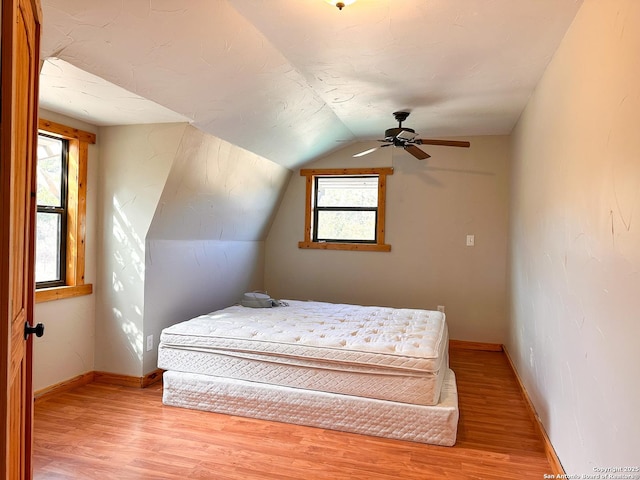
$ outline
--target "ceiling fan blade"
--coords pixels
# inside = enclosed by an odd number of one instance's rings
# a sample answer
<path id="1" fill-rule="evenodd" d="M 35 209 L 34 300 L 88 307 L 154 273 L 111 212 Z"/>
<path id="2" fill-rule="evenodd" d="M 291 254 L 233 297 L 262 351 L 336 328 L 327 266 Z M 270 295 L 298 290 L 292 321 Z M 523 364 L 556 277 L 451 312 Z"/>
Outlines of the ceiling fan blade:
<path id="1" fill-rule="evenodd" d="M 375 151 L 379 147 L 374 147 L 356 154 L 352 155 L 353 158 L 360 157 L 366 155 Z M 385 146 L 384 144 L 383 146 Z"/>
<path id="2" fill-rule="evenodd" d="M 420 160 L 423 160 L 429 158 L 431 156 L 416 146 L 414 145 L 406 145 L 405 144 L 404 149 L 416 158 Z"/>
<path id="3" fill-rule="evenodd" d="M 420 144 L 433 145 L 446 146 L 463 147 L 467 148 L 470 147 L 470 142 L 466 141 L 451 141 L 447 140 L 425 139 L 416 139 L 414 143 Z"/>

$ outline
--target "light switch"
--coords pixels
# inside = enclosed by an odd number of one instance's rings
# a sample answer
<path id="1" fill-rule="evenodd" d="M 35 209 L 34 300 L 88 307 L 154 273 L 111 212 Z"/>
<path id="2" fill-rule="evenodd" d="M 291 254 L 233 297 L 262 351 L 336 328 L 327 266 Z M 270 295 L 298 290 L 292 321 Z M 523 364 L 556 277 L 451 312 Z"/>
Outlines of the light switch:
<path id="1" fill-rule="evenodd" d="M 466 236 L 466 246 L 471 247 L 473 247 L 475 244 L 475 235 L 471 234 Z"/>

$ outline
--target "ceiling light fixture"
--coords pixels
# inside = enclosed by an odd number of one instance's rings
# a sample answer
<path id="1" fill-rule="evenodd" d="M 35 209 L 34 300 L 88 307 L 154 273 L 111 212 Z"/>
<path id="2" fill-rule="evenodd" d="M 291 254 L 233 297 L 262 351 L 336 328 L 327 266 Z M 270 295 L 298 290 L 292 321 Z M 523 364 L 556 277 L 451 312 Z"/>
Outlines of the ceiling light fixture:
<path id="1" fill-rule="evenodd" d="M 356 0 L 346 0 L 342 1 L 330 0 L 325 0 L 327 4 L 328 3 L 335 6 L 340 10 L 341 10 L 346 6 L 355 3 Z"/>

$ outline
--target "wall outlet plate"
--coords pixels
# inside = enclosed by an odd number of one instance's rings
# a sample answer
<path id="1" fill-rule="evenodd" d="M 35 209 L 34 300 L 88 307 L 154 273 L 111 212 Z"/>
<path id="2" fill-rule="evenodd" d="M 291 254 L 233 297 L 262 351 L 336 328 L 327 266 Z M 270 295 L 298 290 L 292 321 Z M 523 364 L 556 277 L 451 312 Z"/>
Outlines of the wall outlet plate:
<path id="1" fill-rule="evenodd" d="M 150 351 L 153 350 L 154 344 L 153 339 L 153 335 L 149 335 L 146 339 L 146 351 Z"/>

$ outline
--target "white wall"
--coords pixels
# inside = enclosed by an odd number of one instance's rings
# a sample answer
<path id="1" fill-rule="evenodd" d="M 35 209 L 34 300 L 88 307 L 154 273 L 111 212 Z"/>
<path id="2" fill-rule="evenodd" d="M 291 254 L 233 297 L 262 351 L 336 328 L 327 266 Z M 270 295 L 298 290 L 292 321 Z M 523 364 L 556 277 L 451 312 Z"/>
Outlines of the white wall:
<path id="1" fill-rule="evenodd" d="M 308 168 L 394 166 L 394 174 L 387 178 L 386 242 L 392 245 L 391 252 L 363 252 L 299 249 L 297 245 L 303 238 L 304 220 L 305 178 L 294 172 L 266 242 L 265 285 L 273 297 L 434 309 L 439 305 L 445 305 L 451 338 L 463 340 L 503 343 L 506 339 L 507 283 L 508 182 L 509 176 L 508 137 L 472 137 L 470 149 L 422 146 L 433 156 L 428 161 L 419 161 L 400 149 L 386 148 L 360 158 L 352 158 L 352 154 L 372 146 L 366 143 L 355 144 L 311 164 Z M 466 234 L 475 234 L 476 247 L 465 247 Z"/>
<path id="2" fill-rule="evenodd" d="M 191 127 L 186 128 L 147 235 L 144 316 L 144 339 L 153 334 L 154 348 L 144 353 L 144 374 L 154 370 L 157 363 L 157 346 L 162 329 L 172 324 L 236 303 L 243 292 L 264 288 L 264 240 L 291 172 L 280 165 Z"/>
<path id="3" fill-rule="evenodd" d="M 144 336 L 153 335 L 154 343 L 153 350 L 144 353 L 144 374 L 157 369 L 157 348 L 162 328 L 237 303 L 242 292 L 264 289 L 264 242 L 203 240 L 148 240 L 147 245 L 147 277 L 145 285 Z"/>
<path id="4" fill-rule="evenodd" d="M 33 378 L 33 386 L 36 391 L 94 370 L 94 358 L 95 294 L 35 304 L 35 321 L 45 324 L 45 335 L 40 338 L 34 337 Z M 96 145 L 89 145 L 86 208 L 85 271 L 85 282 L 93 284 L 96 290 L 97 224 L 96 218 L 98 190 L 97 182 L 100 138 L 98 134 Z M 77 120 L 41 109 L 39 117 L 96 134 L 99 128 Z"/>
<path id="5" fill-rule="evenodd" d="M 264 239 L 291 171 L 277 164 L 206 134 L 186 124 L 143 125 L 100 127 L 98 133 L 100 152 L 99 168 L 90 161 L 88 197 L 87 279 L 94 282 L 95 295 L 38 306 L 36 319 L 57 315 L 64 318 L 51 327 L 47 324 L 47 335 L 36 342 L 36 390 L 93 370 L 138 377 L 156 369 L 158 337 L 163 327 L 237 302 L 242 292 L 264 288 Z M 149 334 L 154 336 L 153 350 L 147 352 L 145 339 Z M 97 198 L 95 185 L 101 193 Z"/>
<path id="6" fill-rule="evenodd" d="M 512 328 L 507 346 L 567 474 L 592 474 L 595 467 L 621 467 L 638 465 L 640 446 L 640 385 L 638 379 L 640 324 L 640 229 L 637 218 L 640 209 L 640 4 L 637 0 L 586 0 L 533 95 L 513 134 L 513 164 L 511 228 Z"/>
<path id="7" fill-rule="evenodd" d="M 143 333 L 145 262 L 145 238 L 181 139 L 187 124 L 156 124 L 147 125 L 100 127 L 99 132 L 101 144 L 100 159 L 99 243 L 98 282 L 96 312 L 96 349 L 95 370 L 140 377 L 143 373 Z"/>

